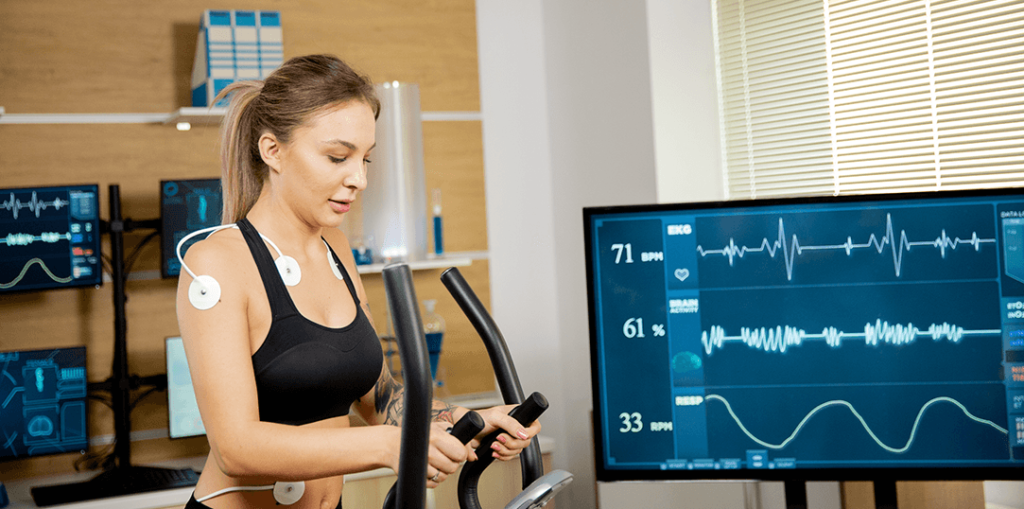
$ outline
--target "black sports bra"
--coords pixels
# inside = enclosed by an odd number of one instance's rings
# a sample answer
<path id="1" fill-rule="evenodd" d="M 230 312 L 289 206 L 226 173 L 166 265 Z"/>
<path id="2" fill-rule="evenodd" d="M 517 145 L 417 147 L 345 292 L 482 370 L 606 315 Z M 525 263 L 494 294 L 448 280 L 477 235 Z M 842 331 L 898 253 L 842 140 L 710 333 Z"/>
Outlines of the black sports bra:
<path id="1" fill-rule="evenodd" d="M 347 415 L 351 404 L 371 390 L 378 379 L 383 365 L 383 355 L 378 336 L 362 310 L 351 278 L 333 250 L 327 246 L 334 262 L 342 275 L 355 303 L 357 314 L 352 323 L 342 328 L 330 328 L 311 321 L 301 315 L 295 306 L 261 237 L 248 220 L 244 219 L 237 223 L 253 255 L 267 294 L 272 314 L 272 322 L 264 342 L 252 356 L 261 421 L 293 425 L 300 425 L 334 417 Z"/>

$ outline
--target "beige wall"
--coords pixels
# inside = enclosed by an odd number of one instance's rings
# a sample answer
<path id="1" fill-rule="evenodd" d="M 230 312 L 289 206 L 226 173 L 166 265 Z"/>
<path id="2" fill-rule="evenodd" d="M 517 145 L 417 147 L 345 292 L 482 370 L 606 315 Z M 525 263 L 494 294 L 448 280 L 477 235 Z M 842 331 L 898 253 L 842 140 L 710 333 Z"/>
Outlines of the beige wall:
<path id="1" fill-rule="evenodd" d="M 0 104 L 8 114 L 45 113 L 167 113 L 190 104 L 190 77 L 200 14 L 210 3 L 191 0 L 152 2 L 101 0 L 87 2 L 6 0 L 0 2 Z M 214 7 L 281 10 L 285 58 L 310 53 L 335 53 L 378 82 L 397 80 L 419 84 L 423 111 L 480 111 L 474 2 L 470 0 L 394 1 L 357 0 L 345 2 L 312 0 L 302 2 L 226 1 Z M 139 124 L 50 125 L 0 125 L 0 188 L 98 182 L 101 192 L 101 217 L 107 218 L 107 185 L 120 184 L 123 215 L 136 219 L 158 218 L 159 179 L 218 177 L 216 126 L 197 126 L 184 133 L 168 126 Z M 86 345 L 89 381 L 96 382 L 109 377 L 113 346 L 112 287 L 108 284 L 100 289 L 74 289 L 0 296 L 0 351 Z M 427 187 L 440 187 L 445 197 L 446 249 L 450 252 L 487 250 L 481 123 L 475 122 L 426 122 L 423 128 Z M 129 285 L 127 310 L 130 369 L 141 377 L 164 372 L 163 338 L 178 334 L 174 305 L 175 281 L 153 278 L 160 264 L 156 239 L 143 250 Z M 436 298 L 449 327 L 441 363 L 450 374 L 449 389 L 456 394 L 493 390 L 493 378 L 483 346 L 438 280 L 440 270 L 416 272 L 418 298 Z M 133 443 L 133 463 L 206 453 L 206 439 L 171 440 L 157 439 Z M 0 480 L 70 471 L 75 454 L 3 463 Z M 134 431 L 167 428 L 165 394 L 157 393 L 142 401 L 132 415 Z M 477 261 L 461 270 L 485 303 L 490 301 L 488 261 Z M 90 403 L 90 435 L 112 434 L 112 414 L 104 405 Z M 363 277 L 379 327 L 386 307 L 379 274 Z M 148 231 L 126 234 L 126 249 L 130 252 Z"/>

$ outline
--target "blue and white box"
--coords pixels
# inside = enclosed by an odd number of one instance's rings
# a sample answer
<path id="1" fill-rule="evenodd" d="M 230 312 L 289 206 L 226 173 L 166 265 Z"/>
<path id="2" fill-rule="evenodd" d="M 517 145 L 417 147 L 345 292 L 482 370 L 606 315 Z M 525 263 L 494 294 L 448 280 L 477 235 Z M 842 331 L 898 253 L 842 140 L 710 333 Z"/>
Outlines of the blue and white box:
<path id="1" fill-rule="evenodd" d="M 230 10 L 206 10 L 203 14 L 197 41 L 197 47 L 192 76 L 192 106 L 199 107 L 213 106 L 213 100 L 228 85 L 239 80 L 263 79 L 283 63 L 283 51 L 280 13 L 275 11 Z M 227 102 L 223 100 L 215 106 L 222 106 Z"/>

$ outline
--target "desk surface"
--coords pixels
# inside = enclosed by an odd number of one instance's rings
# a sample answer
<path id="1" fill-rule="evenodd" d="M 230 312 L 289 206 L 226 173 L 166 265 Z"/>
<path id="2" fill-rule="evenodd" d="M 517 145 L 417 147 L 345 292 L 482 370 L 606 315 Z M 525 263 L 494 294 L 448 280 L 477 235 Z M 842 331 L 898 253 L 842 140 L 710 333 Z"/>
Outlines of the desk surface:
<path id="1" fill-rule="evenodd" d="M 192 487 L 107 498 L 49 507 L 53 509 L 152 509 L 184 506 L 193 491 Z M 77 473 L 22 479 L 5 483 L 11 503 L 7 509 L 37 509 L 31 495 L 31 488 L 37 486 L 72 483 L 86 481 L 98 474 L 95 472 L 81 472 Z M 146 466 L 173 468 L 192 468 L 198 471 L 202 469 L 206 456 L 162 462 Z M 386 467 L 369 471 L 345 475 L 345 483 L 394 476 L 394 472 Z M 554 448 L 554 439 L 541 435 L 538 439 L 543 454 L 550 454 Z"/>

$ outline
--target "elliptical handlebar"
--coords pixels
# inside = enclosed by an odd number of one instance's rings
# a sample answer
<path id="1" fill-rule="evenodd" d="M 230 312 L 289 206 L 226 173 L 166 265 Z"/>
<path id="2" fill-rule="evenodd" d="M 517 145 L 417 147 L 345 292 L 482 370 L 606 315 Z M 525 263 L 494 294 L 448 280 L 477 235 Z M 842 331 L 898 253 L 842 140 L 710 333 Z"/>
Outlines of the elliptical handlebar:
<path id="1" fill-rule="evenodd" d="M 457 268 L 452 267 L 444 271 L 440 278 L 453 297 L 481 337 L 488 352 L 503 400 L 507 404 L 519 404 L 524 402 L 524 394 L 506 343 L 495 322 Z M 543 465 L 539 444 L 534 440 L 521 452 L 522 480 L 524 489 L 543 475 Z M 523 423 L 527 427 L 535 418 Z M 462 485 L 460 478 L 460 494 Z"/>
<path id="2" fill-rule="evenodd" d="M 459 477 L 458 484 L 458 495 L 460 509 L 481 509 L 479 498 L 478 485 L 479 479 L 485 469 L 496 459 L 492 456 L 488 455 L 480 455 L 476 461 L 466 463 Z M 522 425 L 527 426 L 538 418 L 548 407 L 548 403 L 545 397 L 538 392 L 534 392 L 526 401 L 512 410 L 509 415 L 517 420 Z M 481 439 L 478 450 L 490 451 L 491 446 L 504 431 L 500 429 Z M 533 480 L 528 483 L 524 483 L 524 487 L 528 486 Z"/>
<path id="3" fill-rule="evenodd" d="M 413 285 L 412 273 L 407 264 L 401 263 L 386 266 L 381 273 L 397 337 L 405 387 L 404 398 L 403 421 L 401 429 L 401 454 L 395 487 L 395 507 L 406 509 L 423 509 L 425 505 L 426 481 L 433 385 L 430 373 L 426 342 Z"/>

